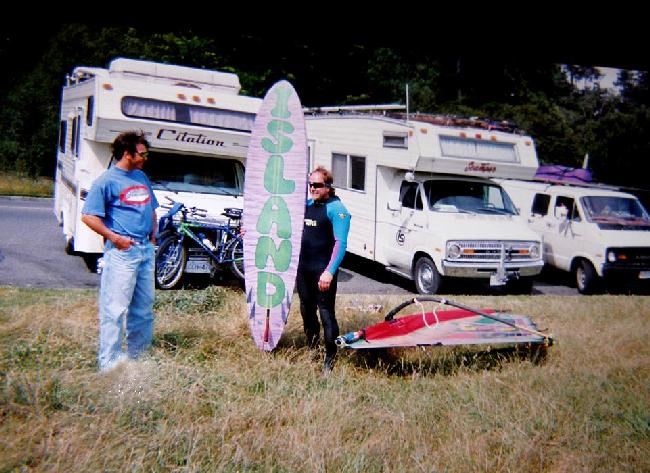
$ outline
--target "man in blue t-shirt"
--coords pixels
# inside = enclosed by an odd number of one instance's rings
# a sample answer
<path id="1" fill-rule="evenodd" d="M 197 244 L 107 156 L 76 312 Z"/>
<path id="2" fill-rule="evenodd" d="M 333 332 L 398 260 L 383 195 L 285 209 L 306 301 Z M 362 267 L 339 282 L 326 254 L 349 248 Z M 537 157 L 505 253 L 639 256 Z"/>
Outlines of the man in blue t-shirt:
<path id="1" fill-rule="evenodd" d="M 351 216 L 332 188 L 333 178 L 330 172 L 322 167 L 318 167 L 309 175 L 309 189 L 311 197 L 307 203 L 296 284 L 300 299 L 300 308 L 308 344 L 311 348 L 317 346 L 320 333 L 320 327 L 316 313 L 317 308 L 323 327 L 326 353 L 323 368 L 326 373 L 332 369 L 337 349 L 335 341 L 340 332 L 335 315 L 335 304 L 338 269 L 345 255 Z"/>
<path id="2" fill-rule="evenodd" d="M 127 357 L 135 359 L 150 346 L 153 333 L 153 320 L 155 251 L 154 247 L 157 222 L 155 210 L 158 206 L 150 181 L 142 170 L 148 155 L 149 144 L 142 133 L 126 132 L 119 135 L 112 144 L 112 152 L 118 162 L 102 174 L 93 184 L 88 194 L 82 212 L 82 221 L 105 239 L 104 266 L 102 271 L 99 301 L 99 316 L 100 322 L 98 360 L 100 371 L 107 371 L 125 358 L 122 349 L 124 318 L 126 318 Z"/>

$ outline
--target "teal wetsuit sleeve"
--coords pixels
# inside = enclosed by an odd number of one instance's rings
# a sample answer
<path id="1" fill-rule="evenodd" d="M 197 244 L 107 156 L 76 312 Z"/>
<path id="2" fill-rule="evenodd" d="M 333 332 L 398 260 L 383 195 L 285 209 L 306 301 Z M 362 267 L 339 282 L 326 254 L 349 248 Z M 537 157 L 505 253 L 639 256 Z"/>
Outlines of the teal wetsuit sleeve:
<path id="1" fill-rule="evenodd" d="M 347 247 L 347 242 L 350 226 L 351 216 L 343 204 L 338 200 L 327 205 L 327 215 L 332 224 L 335 242 L 331 258 L 326 269 L 329 273 L 333 274 L 337 271 L 345 255 Z"/>

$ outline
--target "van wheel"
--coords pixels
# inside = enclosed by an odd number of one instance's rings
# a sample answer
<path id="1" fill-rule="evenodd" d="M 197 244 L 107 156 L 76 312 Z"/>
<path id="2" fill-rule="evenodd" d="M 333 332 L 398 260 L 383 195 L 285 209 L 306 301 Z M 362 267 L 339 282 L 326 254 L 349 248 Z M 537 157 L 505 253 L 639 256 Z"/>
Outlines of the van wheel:
<path id="1" fill-rule="evenodd" d="M 586 260 L 582 260 L 577 263 L 574 271 L 576 286 L 580 294 L 588 295 L 598 292 L 599 288 L 599 278 L 592 264 Z"/>
<path id="2" fill-rule="evenodd" d="M 419 257 L 415 264 L 413 273 L 416 291 L 420 294 L 432 295 L 437 293 L 440 288 L 442 278 L 437 269 L 432 259 L 426 256 Z"/>

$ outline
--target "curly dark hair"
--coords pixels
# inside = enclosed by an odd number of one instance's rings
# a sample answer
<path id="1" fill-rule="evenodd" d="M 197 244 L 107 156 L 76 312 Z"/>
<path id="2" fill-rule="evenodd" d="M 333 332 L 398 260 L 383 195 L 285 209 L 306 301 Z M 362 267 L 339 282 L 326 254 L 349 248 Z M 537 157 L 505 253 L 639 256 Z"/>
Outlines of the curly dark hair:
<path id="1" fill-rule="evenodd" d="M 118 160 L 122 158 L 125 152 L 129 152 L 131 154 L 135 154 L 137 151 L 136 145 L 141 144 L 149 148 L 150 144 L 146 139 L 143 131 L 128 131 L 122 133 L 117 136 L 111 146 L 113 157 Z"/>

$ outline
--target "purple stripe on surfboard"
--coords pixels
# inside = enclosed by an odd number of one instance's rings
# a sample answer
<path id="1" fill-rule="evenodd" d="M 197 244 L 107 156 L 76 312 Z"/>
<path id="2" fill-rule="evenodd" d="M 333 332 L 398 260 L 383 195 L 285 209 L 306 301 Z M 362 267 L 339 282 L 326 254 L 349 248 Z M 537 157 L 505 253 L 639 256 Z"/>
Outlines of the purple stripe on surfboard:
<path id="1" fill-rule="evenodd" d="M 274 349 L 280 339 L 286 323 L 294 290 L 304 219 L 308 165 L 306 128 L 300 100 L 293 86 L 288 81 L 280 81 L 273 85 L 266 95 L 255 121 L 247 155 L 244 196 L 243 226 L 246 232 L 244 239 L 244 259 L 246 294 L 250 327 L 254 341 L 259 348 L 268 351 Z M 283 239 L 277 234 L 278 226 L 274 224 L 269 233 L 260 233 L 257 227 L 258 221 L 266 203 L 276 195 L 265 189 L 265 174 L 268 160 L 272 154 L 262 146 L 264 138 L 279 143 L 278 134 L 274 135 L 269 129 L 269 123 L 279 120 L 291 123 L 293 131 L 289 133 L 286 128 L 282 128 L 281 135 L 291 140 L 293 144 L 289 150 L 281 154 L 284 163 L 281 179 L 295 181 L 295 187 L 292 193 L 280 195 L 291 217 L 291 237 L 285 239 L 291 242 L 291 260 L 287 270 L 281 271 L 275 267 L 274 260 L 270 255 L 266 260 L 266 266 L 261 269 L 256 266 L 256 249 L 261 237 L 268 237 L 272 239 L 276 249 L 279 249 Z M 269 310 L 257 300 L 258 288 L 258 276 L 262 272 L 274 273 L 282 279 L 285 290 L 280 302 Z M 279 99 L 278 89 L 284 89 L 285 93 L 290 93 L 287 103 L 288 117 L 272 116 Z M 267 284 L 261 291 L 274 294 L 274 288 Z"/>

